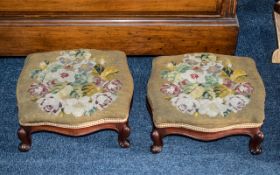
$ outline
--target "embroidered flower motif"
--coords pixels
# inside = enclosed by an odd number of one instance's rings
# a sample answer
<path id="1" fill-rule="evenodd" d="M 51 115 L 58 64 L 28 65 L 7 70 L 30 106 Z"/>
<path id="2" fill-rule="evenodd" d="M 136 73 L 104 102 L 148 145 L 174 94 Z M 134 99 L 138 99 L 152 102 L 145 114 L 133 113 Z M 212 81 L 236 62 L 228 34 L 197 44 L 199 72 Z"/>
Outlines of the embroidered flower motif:
<path id="1" fill-rule="evenodd" d="M 103 85 L 105 82 L 102 78 L 98 77 L 93 77 L 92 82 L 97 86 L 103 86 Z"/>
<path id="2" fill-rule="evenodd" d="M 29 92 L 31 96 L 37 97 L 41 97 L 47 94 L 48 92 L 48 88 L 45 84 L 41 83 L 32 83 L 29 89 L 28 88 L 28 92 Z"/>
<path id="3" fill-rule="evenodd" d="M 50 114 L 57 115 L 60 113 L 63 106 L 61 101 L 60 100 L 56 95 L 52 94 L 47 94 L 46 96 L 41 98 L 37 100 L 38 105 L 41 110 Z"/>
<path id="4" fill-rule="evenodd" d="M 75 80 L 75 74 L 74 72 L 63 69 L 60 69 L 51 76 L 56 77 L 57 81 L 62 82 L 74 82 Z"/>
<path id="5" fill-rule="evenodd" d="M 27 90 L 30 94 L 32 100 L 36 100 L 39 107 L 42 111 L 50 114 L 57 115 L 63 113 L 77 117 L 86 116 L 91 115 L 98 110 L 102 110 L 110 105 L 117 97 L 118 93 L 121 89 L 122 83 L 116 79 L 112 79 L 114 74 L 116 74 L 120 71 L 114 67 L 104 67 L 105 63 L 104 59 L 100 64 L 91 59 L 91 53 L 87 50 L 80 50 L 66 51 L 61 53 L 54 62 L 43 61 L 38 65 L 38 69 L 32 70 L 30 76 L 35 82 L 31 84 L 30 88 Z"/>
<path id="6" fill-rule="evenodd" d="M 72 91 L 73 91 L 74 88 L 70 85 L 68 85 L 66 86 L 57 93 L 58 97 L 61 99 L 67 99 Z"/>
<path id="7" fill-rule="evenodd" d="M 206 71 L 211 74 L 215 74 L 220 72 L 223 68 L 223 65 L 220 63 L 213 62 L 209 62 L 207 65 L 202 68 L 203 69 L 207 68 L 206 69 Z"/>
<path id="8" fill-rule="evenodd" d="M 95 107 L 100 110 L 102 110 L 110 105 L 116 98 L 116 96 L 115 96 L 111 93 L 105 92 L 107 93 L 99 93 L 95 94 L 92 98 L 94 104 L 94 108 Z"/>
<path id="9" fill-rule="evenodd" d="M 73 98 L 65 100 L 65 105 L 64 110 L 65 114 L 71 114 L 75 116 L 76 117 L 80 117 L 84 115 L 87 115 L 91 113 L 90 111 L 92 110 L 95 111 L 94 105 L 92 99 L 90 97 L 86 96 L 85 96 L 78 99 Z"/>
<path id="10" fill-rule="evenodd" d="M 229 79 L 223 79 L 223 85 L 224 85 L 230 89 L 233 89 L 235 85 L 235 82 Z"/>
<path id="11" fill-rule="evenodd" d="M 189 81 L 187 82 L 194 83 L 204 83 L 205 81 L 205 74 L 203 72 L 199 72 L 194 70 L 187 70 L 186 72 L 181 74 L 182 79 L 185 79 Z"/>
<path id="12" fill-rule="evenodd" d="M 166 70 L 161 70 L 161 77 L 169 82 L 163 84 L 160 90 L 163 94 L 168 95 L 165 99 L 170 100 L 171 104 L 177 108 L 180 111 L 184 113 L 199 115 L 197 114 L 206 115 L 209 117 L 226 116 L 233 112 L 237 112 L 243 109 L 250 101 L 251 96 L 253 92 L 253 88 L 249 82 L 246 82 L 246 71 L 238 69 L 234 70 L 232 65 L 228 59 L 223 62 L 215 54 L 188 54 L 184 55 L 183 62 L 177 64 L 173 62 L 167 63 Z"/>
<path id="13" fill-rule="evenodd" d="M 78 72 L 88 72 L 93 70 L 95 65 L 96 65 L 96 63 L 89 60 L 85 60 L 81 61 L 79 64 L 75 64 L 74 67 L 75 70 L 78 70 Z"/>
<path id="14" fill-rule="evenodd" d="M 191 97 L 192 96 L 187 95 L 183 93 L 176 97 L 173 97 L 171 100 L 172 105 L 175 106 L 176 106 L 177 109 L 182 112 L 185 113 L 192 114 L 190 115 L 194 114 L 199 107 L 199 102 Z"/>
<path id="15" fill-rule="evenodd" d="M 120 81 L 118 80 L 113 80 L 106 82 L 104 85 L 104 87 L 105 91 L 110 92 L 114 94 L 116 93 L 121 89 L 122 85 Z"/>
<path id="16" fill-rule="evenodd" d="M 174 84 L 170 84 L 169 83 L 162 85 L 162 86 L 160 90 L 162 90 L 160 91 L 167 95 L 176 96 L 178 96 L 181 91 L 181 89 L 179 88 L 180 87 Z"/>
<path id="17" fill-rule="evenodd" d="M 236 93 L 238 94 L 247 96 L 252 94 L 253 92 L 253 88 L 250 83 L 246 82 L 245 83 L 241 83 L 236 85 L 235 90 Z"/>
<path id="18" fill-rule="evenodd" d="M 183 62 L 191 66 L 195 66 L 200 64 L 201 63 L 201 59 L 196 57 L 195 55 L 186 54 L 185 56 L 184 54 Z"/>
<path id="19" fill-rule="evenodd" d="M 214 100 L 204 99 L 202 99 L 200 100 L 200 104 L 199 113 L 203 115 L 208 115 L 210 117 L 216 117 L 218 115 L 224 116 L 224 114 L 227 110 L 227 106 L 224 104 L 223 103 L 223 99 L 219 98 L 215 98 Z"/>
<path id="20" fill-rule="evenodd" d="M 236 112 L 240 111 L 249 103 L 249 99 L 246 97 L 242 95 L 230 95 L 225 98 L 226 104 L 230 110 L 236 113 Z"/>

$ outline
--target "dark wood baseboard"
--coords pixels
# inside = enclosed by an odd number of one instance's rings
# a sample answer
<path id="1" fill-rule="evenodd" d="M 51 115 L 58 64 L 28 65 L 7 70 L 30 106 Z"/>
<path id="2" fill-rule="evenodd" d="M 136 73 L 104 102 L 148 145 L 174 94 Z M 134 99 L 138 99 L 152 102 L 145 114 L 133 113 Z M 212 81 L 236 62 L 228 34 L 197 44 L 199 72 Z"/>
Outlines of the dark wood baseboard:
<path id="1" fill-rule="evenodd" d="M 236 46 L 239 28 L 237 19 L 232 17 L 223 18 L 150 18 L 145 18 L 99 19 L 101 18 L 93 19 L 69 19 L 40 18 L 36 19 L 20 18 L 0 18 L 0 51 L 0 56 L 23 56 L 35 52 L 70 49 L 81 48 L 91 48 L 107 50 L 121 50 L 125 52 L 129 55 L 167 55 L 182 54 L 188 52 L 212 52 L 224 54 L 234 54 Z"/>
<path id="2" fill-rule="evenodd" d="M 118 139 L 119 145 L 123 148 L 127 148 L 129 147 L 129 143 L 128 138 L 130 134 L 130 129 L 127 122 L 123 123 L 107 123 L 93 126 L 84 128 L 76 129 L 64 128 L 46 125 L 36 126 L 20 126 L 17 133 L 19 138 L 21 142 L 18 147 L 20 151 L 25 152 L 30 150 L 31 149 L 32 139 L 31 137 L 32 133 L 45 131 L 50 132 L 52 132 L 64 135 L 71 136 L 81 136 L 93 133 L 98 131 L 105 130 L 113 130 L 117 132 L 118 132 Z"/>

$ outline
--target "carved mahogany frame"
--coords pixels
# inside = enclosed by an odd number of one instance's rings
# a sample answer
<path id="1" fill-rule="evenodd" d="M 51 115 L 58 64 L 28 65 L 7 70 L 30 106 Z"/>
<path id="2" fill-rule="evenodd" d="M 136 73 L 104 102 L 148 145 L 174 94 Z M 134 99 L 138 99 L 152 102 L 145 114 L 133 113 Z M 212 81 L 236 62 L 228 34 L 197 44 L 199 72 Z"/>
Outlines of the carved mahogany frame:
<path id="1" fill-rule="evenodd" d="M 21 142 L 18 147 L 20 151 L 25 152 L 29 151 L 31 147 L 32 141 L 31 137 L 32 133 L 44 131 L 52 132 L 64 135 L 71 136 L 82 136 L 90 134 L 94 132 L 100 131 L 103 130 L 113 130 L 117 132 L 118 132 L 118 139 L 119 145 L 123 148 L 128 148 L 130 144 L 129 143 L 128 138 L 130 134 L 130 129 L 128 125 L 128 121 L 123 123 L 107 123 L 96 125 L 89 127 L 77 129 L 65 128 L 58 127 L 46 125 L 34 126 L 23 126 L 21 125 L 17 132 L 18 134 L 18 138 L 19 138 Z"/>
<path id="2" fill-rule="evenodd" d="M 163 139 L 165 136 L 172 135 L 179 135 L 193 138 L 199 140 L 206 141 L 210 141 L 219 139 L 225 137 L 235 135 L 246 135 L 251 137 L 249 144 L 250 152 L 254 155 L 260 154 L 262 151 L 261 144 L 264 138 L 264 135 L 260 128 L 261 127 L 255 128 L 246 128 L 232 129 L 223 131 L 215 132 L 207 132 L 195 131 L 190 129 L 173 127 L 159 128 L 158 129 L 155 125 L 154 128 L 151 134 L 151 137 L 153 141 L 153 145 L 151 147 L 151 152 L 154 153 L 158 153 L 162 151 L 163 145 Z M 150 114 L 152 117 L 152 110 L 149 104 L 148 99 L 147 102 L 147 107 Z"/>
<path id="3" fill-rule="evenodd" d="M 88 127 L 75 129 L 71 128 L 65 128 L 48 125 L 29 126 L 25 126 L 21 125 L 20 126 L 17 132 L 19 138 L 21 142 L 18 147 L 18 149 L 22 152 L 26 152 L 30 150 L 31 149 L 32 141 L 32 133 L 40 132 L 44 132 L 43 131 L 56 133 L 68 136 L 72 136 L 75 137 L 87 135 L 96 132 L 104 130 L 113 130 L 117 132 L 118 134 L 118 142 L 121 148 L 127 148 L 131 145 L 128 139 L 131 130 L 128 124 L 128 119 L 127 121 L 119 123 L 106 123 L 95 125 Z M 130 107 L 129 114 L 133 103 L 133 93 L 132 96 L 130 103 Z"/>

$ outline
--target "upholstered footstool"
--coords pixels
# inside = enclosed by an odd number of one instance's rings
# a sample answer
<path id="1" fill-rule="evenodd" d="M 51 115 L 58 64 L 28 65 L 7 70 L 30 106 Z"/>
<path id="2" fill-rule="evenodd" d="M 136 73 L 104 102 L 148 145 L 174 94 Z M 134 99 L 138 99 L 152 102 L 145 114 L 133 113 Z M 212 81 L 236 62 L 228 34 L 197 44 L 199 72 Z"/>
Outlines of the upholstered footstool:
<path id="1" fill-rule="evenodd" d="M 263 123 L 265 117 L 264 113 L 265 91 L 262 80 L 256 68 L 255 62 L 250 58 L 246 58 L 206 53 L 197 53 L 175 56 L 167 56 L 154 58 L 152 72 L 148 85 L 148 102 L 154 124 L 154 129 L 152 133 L 153 144 L 151 148 L 153 153 L 157 153 L 161 151 L 163 146 L 163 137 L 174 134 L 186 136 L 205 141 L 213 140 L 232 135 L 249 135 L 251 138 L 249 146 L 252 154 L 257 154 L 261 153 L 261 146 L 264 136 L 260 129 Z"/>
<path id="2" fill-rule="evenodd" d="M 31 134 L 35 132 L 44 131 L 49 131 L 71 136 L 79 136 L 106 129 L 114 130 L 119 133 L 118 140 L 121 147 L 128 147 L 129 143 L 127 139 L 130 133 L 130 129 L 128 126 L 128 119 L 133 91 L 133 81 L 127 63 L 126 55 L 122 52 L 116 51 L 102 51 L 94 50 L 80 49 L 78 50 L 60 51 L 30 54 L 26 59 L 25 64 L 18 81 L 17 88 L 17 95 L 18 115 L 20 127 L 18 131 L 18 136 L 21 141 L 19 148 L 20 151 L 28 151 L 31 147 Z"/>

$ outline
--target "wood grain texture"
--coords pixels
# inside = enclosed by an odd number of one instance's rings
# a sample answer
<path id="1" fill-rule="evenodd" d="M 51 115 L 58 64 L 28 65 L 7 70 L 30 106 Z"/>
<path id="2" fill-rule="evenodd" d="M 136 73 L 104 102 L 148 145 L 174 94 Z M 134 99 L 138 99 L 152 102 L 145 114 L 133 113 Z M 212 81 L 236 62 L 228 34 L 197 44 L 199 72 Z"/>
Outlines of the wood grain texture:
<path id="1" fill-rule="evenodd" d="M 7 56 L 13 56 L 26 55 L 34 52 L 80 48 L 113 49 L 125 51 L 129 55 L 168 55 L 179 54 L 187 52 L 199 52 L 206 51 L 227 54 L 233 54 L 235 50 L 239 26 L 236 18 L 236 0 L 179 0 L 175 1 L 163 0 L 66 0 L 0 0 L 0 47 L 5 49 L 0 49 L 0 55 Z"/>
<path id="2" fill-rule="evenodd" d="M 90 48 L 110 50 L 114 49 L 123 51 L 130 55 L 169 55 L 180 54 L 188 52 L 196 52 L 205 51 L 226 54 L 233 54 L 235 50 L 238 32 L 238 24 L 236 18 L 222 18 L 220 19 L 183 19 L 179 20 L 159 19 L 116 20 L 20 20 L 2 20 L 0 23 L 0 47 L 5 49 L 0 49 L 0 55 L 12 56 L 25 55 L 35 52 L 57 50 L 80 48 Z"/>
<path id="3" fill-rule="evenodd" d="M 136 15 L 148 15 L 152 14 L 163 15 L 177 15 L 179 14 L 184 15 L 193 14 L 199 15 L 204 14 L 219 15 L 222 11 L 226 11 L 230 12 L 229 4 L 231 5 L 232 1 L 237 1 L 235 0 L 177 0 L 175 1 L 165 0 L 99 0 L 34 0 L 0 0 L 0 14 L 24 14 L 22 15 L 31 14 L 66 14 L 97 14 L 110 15 L 108 14 L 119 15 L 127 14 Z"/>

